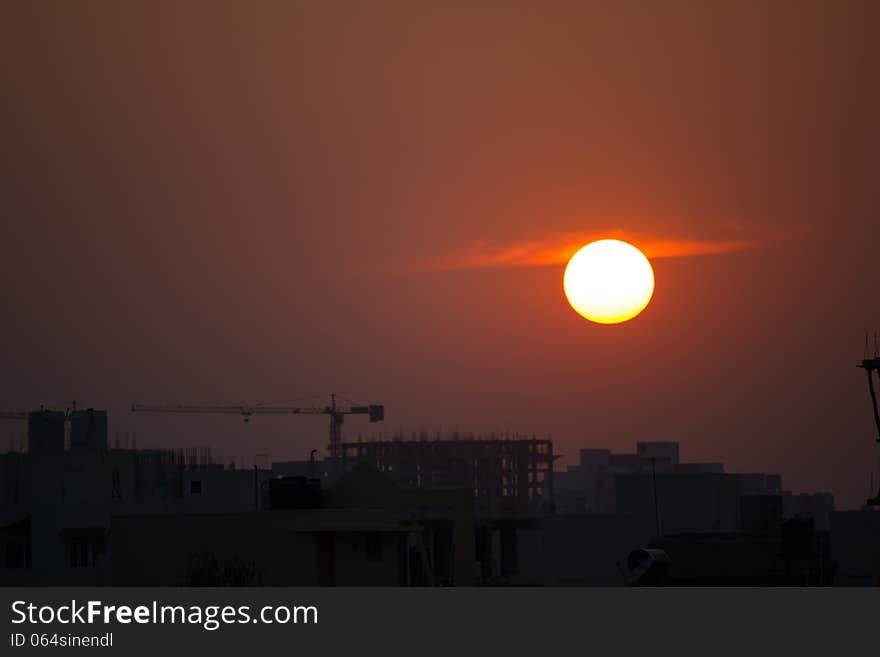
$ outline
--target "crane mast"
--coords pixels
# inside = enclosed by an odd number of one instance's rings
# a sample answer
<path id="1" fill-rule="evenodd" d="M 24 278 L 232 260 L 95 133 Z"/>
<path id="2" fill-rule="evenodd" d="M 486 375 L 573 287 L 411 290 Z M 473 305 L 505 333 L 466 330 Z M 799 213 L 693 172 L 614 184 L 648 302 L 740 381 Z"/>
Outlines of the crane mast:
<path id="1" fill-rule="evenodd" d="M 875 423 L 877 430 L 877 442 L 880 443 L 880 409 L 878 409 L 878 403 L 873 378 L 875 371 L 880 381 L 880 334 L 875 332 L 873 336 L 873 358 L 870 353 L 869 335 L 866 332 L 865 339 L 865 350 L 864 357 L 858 367 L 864 369 L 866 373 L 869 393 L 872 406 Z"/>
<path id="2" fill-rule="evenodd" d="M 864 359 L 859 367 L 866 370 L 869 393 L 872 405 L 875 422 L 877 429 L 877 442 L 880 442 L 880 409 L 878 409 L 878 403 L 873 380 L 873 376 L 876 371 L 879 381 L 880 379 L 880 357 L 871 359 Z"/>
<path id="3" fill-rule="evenodd" d="M 873 412 L 877 433 L 877 442 L 880 443 L 880 408 L 878 408 L 878 402 L 874 382 L 874 373 L 877 373 L 878 380 L 880 380 L 880 342 L 878 334 L 874 333 L 874 342 L 873 357 L 869 357 L 868 351 L 869 347 L 869 340 L 867 334 L 865 340 L 865 357 L 858 366 L 866 371 L 869 394 Z M 880 491 L 879 489 L 877 495 L 867 500 L 867 506 L 880 506 Z"/>

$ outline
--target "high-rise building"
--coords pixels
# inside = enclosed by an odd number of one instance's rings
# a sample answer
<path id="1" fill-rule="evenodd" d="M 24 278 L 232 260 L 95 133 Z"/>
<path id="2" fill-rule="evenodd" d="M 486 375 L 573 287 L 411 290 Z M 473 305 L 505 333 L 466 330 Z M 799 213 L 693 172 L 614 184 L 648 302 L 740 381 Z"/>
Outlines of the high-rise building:
<path id="1" fill-rule="evenodd" d="M 79 449 L 93 449 L 106 450 L 108 446 L 108 422 L 106 410 L 87 409 L 73 412 L 70 417 L 70 446 L 72 450 Z"/>
<path id="2" fill-rule="evenodd" d="M 43 452 L 57 452 L 64 451 L 65 423 L 65 412 L 41 410 L 28 413 L 28 451 L 32 453 Z"/>

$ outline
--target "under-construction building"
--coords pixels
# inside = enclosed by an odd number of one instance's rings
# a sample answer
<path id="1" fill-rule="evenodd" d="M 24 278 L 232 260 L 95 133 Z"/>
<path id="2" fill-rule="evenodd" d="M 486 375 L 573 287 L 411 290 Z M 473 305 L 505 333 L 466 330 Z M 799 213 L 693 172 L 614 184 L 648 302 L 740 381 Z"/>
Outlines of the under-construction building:
<path id="1" fill-rule="evenodd" d="M 472 491 L 474 503 L 475 537 L 475 555 L 478 566 L 477 580 L 482 583 L 542 584 L 542 521 L 553 511 L 553 446 L 551 440 L 519 435 L 468 435 L 436 436 L 432 439 L 423 433 L 419 435 L 385 437 L 341 444 L 342 470 L 364 463 L 377 469 L 405 490 L 444 490 Z M 431 552 L 437 557 L 444 551 L 436 549 Z"/>
<path id="2" fill-rule="evenodd" d="M 342 457 L 345 468 L 360 463 L 370 464 L 404 488 L 428 490 L 433 489 L 473 489 L 477 517 L 489 518 L 541 516 L 552 509 L 553 491 L 553 446 L 551 440 L 517 435 L 455 435 L 430 439 L 425 433 L 418 436 L 399 434 L 391 438 L 374 439 L 342 443 Z"/>

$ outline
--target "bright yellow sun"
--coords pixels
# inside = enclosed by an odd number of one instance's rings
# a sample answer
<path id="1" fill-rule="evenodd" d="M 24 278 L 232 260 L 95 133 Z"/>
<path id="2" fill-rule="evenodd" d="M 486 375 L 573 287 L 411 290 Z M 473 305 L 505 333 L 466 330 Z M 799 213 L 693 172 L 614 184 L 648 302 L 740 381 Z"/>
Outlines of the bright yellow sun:
<path id="1" fill-rule="evenodd" d="M 654 288 L 654 274 L 650 263 L 643 253 L 628 243 L 613 238 L 593 242 L 583 247 L 572 256 L 565 270 L 563 281 L 564 290 L 569 303 L 580 315 L 593 322 L 608 324 L 624 322 L 638 315 L 649 304 Z"/>

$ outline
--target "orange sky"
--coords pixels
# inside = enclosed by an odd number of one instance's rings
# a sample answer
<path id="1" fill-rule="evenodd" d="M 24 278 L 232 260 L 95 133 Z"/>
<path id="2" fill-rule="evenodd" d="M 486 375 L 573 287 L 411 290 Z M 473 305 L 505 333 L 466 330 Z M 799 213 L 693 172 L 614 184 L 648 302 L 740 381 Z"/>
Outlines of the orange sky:
<path id="1" fill-rule="evenodd" d="M 77 400 L 110 408 L 112 429 L 137 432 L 139 445 L 214 443 L 219 451 L 244 463 L 259 451 L 277 459 L 303 457 L 326 441 L 322 418 L 231 424 L 227 418 L 130 417 L 131 401 L 237 402 L 304 397 L 335 389 L 361 401 L 387 404 L 387 427 L 490 429 L 551 433 L 568 461 L 584 446 L 631 450 L 637 439 L 681 440 L 684 458 L 726 462 L 731 470 L 778 471 L 794 490 L 832 490 L 846 506 L 864 499 L 878 457 L 862 372 L 856 369 L 865 330 L 880 328 L 878 296 L 880 56 L 880 3 L 851 1 L 802 3 L 488 2 L 39 3 L 11 1 L 0 5 L 0 131 L 2 326 L 0 405 L 15 408 Z M 613 328 L 590 325 L 570 310 L 560 289 L 564 258 L 583 241 L 606 236 L 628 237 L 653 257 L 657 290 L 637 320 Z M 18 430 L 3 424 L 0 445 Z"/>
<path id="2" fill-rule="evenodd" d="M 416 271 L 447 271 L 461 269 L 475 269 L 497 267 L 525 267 L 563 265 L 584 245 L 599 239 L 615 238 L 623 240 L 635 245 L 651 259 L 725 254 L 774 245 L 793 239 L 803 238 L 805 231 L 803 227 L 791 226 L 787 235 L 769 235 L 756 228 L 748 229 L 743 226 L 726 226 L 727 237 L 706 238 L 692 237 L 674 237 L 675 232 L 669 229 L 655 234 L 635 233 L 613 228 L 562 234 L 549 233 L 541 237 L 505 244 L 481 242 L 466 245 L 450 253 L 431 259 L 426 263 L 413 263 Z"/>

